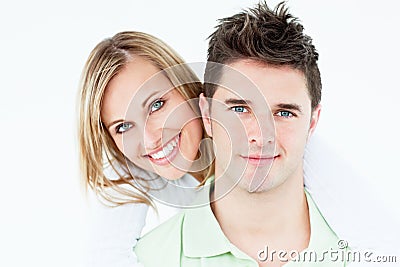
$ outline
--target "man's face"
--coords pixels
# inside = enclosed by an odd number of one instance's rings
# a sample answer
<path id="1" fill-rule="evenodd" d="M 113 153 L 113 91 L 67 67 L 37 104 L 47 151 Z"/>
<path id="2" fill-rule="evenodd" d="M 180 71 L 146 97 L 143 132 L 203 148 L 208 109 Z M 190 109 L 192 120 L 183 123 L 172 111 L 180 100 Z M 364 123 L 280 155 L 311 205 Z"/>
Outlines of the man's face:
<path id="1" fill-rule="evenodd" d="M 216 178 L 222 177 L 232 185 L 238 183 L 239 188 L 252 192 L 259 192 L 268 191 L 277 187 L 293 177 L 302 177 L 302 165 L 304 149 L 309 136 L 315 128 L 319 117 L 320 107 L 312 111 L 305 78 L 302 72 L 285 66 L 281 67 L 273 67 L 249 60 L 240 60 L 228 65 L 233 71 L 224 71 L 221 80 L 213 97 L 211 108 L 208 104 L 206 99 L 202 97 L 200 103 L 207 132 L 213 137 L 216 155 L 215 168 Z"/>

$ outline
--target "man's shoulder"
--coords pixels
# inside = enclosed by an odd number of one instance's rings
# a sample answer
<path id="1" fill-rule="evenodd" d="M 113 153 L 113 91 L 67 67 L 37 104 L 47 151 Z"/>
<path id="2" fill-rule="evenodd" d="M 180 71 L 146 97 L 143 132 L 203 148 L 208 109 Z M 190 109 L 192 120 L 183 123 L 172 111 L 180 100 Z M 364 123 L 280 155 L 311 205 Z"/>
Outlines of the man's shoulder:
<path id="1" fill-rule="evenodd" d="M 148 266 L 179 266 L 181 251 L 181 239 L 182 225 L 185 214 L 184 212 L 180 212 L 145 235 L 139 240 L 135 248 L 135 252 L 140 263 L 147 267 Z"/>
<path id="2" fill-rule="evenodd" d="M 146 234 L 138 241 L 138 245 L 144 246 L 145 245 L 150 241 L 154 239 L 156 239 L 162 236 L 169 239 L 177 239 L 181 237 L 181 234 L 180 234 L 183 221 L 185 215 L 184 211 L 182 211 L 178 213 Z"/>

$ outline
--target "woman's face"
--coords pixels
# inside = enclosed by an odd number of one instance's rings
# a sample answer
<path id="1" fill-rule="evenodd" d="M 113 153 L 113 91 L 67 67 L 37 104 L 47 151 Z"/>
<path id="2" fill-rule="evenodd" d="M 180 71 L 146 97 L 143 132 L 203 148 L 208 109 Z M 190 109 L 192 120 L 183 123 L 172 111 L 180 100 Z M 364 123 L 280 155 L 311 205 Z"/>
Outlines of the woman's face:
<path id="1" fill-rule="evenodd" d="M 103 99 L 101 110 L 102 121 L 114 140 L 119 150 L 132 162 L 143 169 L 154 172 L 168 179 L 177 179 L 190 170 L 193 160 L 197 158 L 198 149 L 202 136 L 202 130 L 201 121 L 182 96 L 173 86 L 167 77 L 156 67 L 150 62 L 140 57 L 134 57 L 117 75 L 113 77 L 107 86 Z"/>

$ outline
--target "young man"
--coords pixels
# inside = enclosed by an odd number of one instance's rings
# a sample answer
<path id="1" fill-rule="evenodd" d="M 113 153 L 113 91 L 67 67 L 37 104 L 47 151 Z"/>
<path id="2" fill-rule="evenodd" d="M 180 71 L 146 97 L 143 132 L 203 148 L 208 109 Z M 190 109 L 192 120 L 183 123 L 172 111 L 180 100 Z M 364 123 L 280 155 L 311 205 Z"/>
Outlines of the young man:
<path id="1" fill-rule="evenodd" d="M 265 3 L 260 3 L 255 8 L 224 19 L 211 36 L 208 52 L 208 62 L 205 74 L 205 92 L 199 99 L 206 131 L 213 138 L 215 151 L 215 179 L 209 179 L 206 184 L 211 185 L 209 205 L 187 210 L 161 226 L 140 240 L 135 250 L 139 260 L 145 266 L 337 266 L 346 266 L 344 253 L 346 247 L 327 224 L 303 186 L 303 156 L 305 147 L 318 122 L 320 113 L 321 81 L 317 63 L 318 55 L 309 37 L 303 33 L 303 27 L 288 13 L 283 3 L 271 11 Z"/>

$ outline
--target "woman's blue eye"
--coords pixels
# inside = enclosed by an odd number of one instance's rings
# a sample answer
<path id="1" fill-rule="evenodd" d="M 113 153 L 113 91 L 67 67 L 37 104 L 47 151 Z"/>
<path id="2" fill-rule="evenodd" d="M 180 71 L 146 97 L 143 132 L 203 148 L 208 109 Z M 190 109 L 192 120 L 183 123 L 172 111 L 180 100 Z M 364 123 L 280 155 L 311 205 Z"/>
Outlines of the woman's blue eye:
<path id="1" fill-rule="evenodd" d="M 156 101 L 152 103 L 150 109 L 150 113 L 152 113 L 158 110 L 163 106 L 165 101 L 161 100 L 156 100 Z"/>
<path id="2" fill-rule="evenodd" d="M 133 125 L 131 123 L 125 122 L 121 124 L 116 127 L 116 132 L 119 133 L 123 133 L 130 129 L 130 127 L 131 129 Z"/>
<path id="3" fill-rule="evenodd" d="M 246 108 L 242 106 L 234 106 L 236 107 L 232 107 L 231 110 L 238 113 L 243 113 L 248 112 L 247 108 Z"/>
<path id="4" fill-rule="evenodd" d="M 280 111 L 276 114 L 279 116 L 289 118 L 287 117 L 292 117 L 295 115 L 291 112 L 287 111 Z"/>

